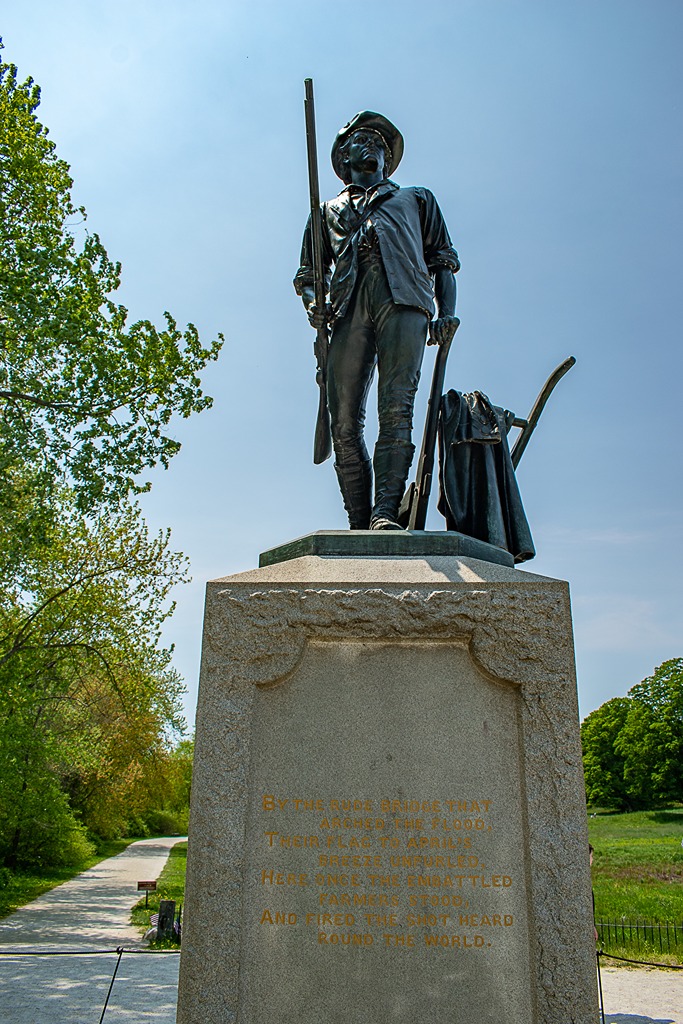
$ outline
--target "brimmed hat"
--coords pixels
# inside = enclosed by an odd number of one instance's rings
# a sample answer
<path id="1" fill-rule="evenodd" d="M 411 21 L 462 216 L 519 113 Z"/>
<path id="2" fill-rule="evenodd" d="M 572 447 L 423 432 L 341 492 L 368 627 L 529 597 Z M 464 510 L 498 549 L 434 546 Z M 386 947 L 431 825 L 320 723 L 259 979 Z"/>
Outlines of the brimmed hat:
<path id="1" fill-rule="evenodd" d="M 380 134 L 389 149 L 384 170 L 389 177 L 397 168 L 403 155 L 404 141 L 400 132 L 387 118 L 378 113 L 370 111 L 362 111 L 355 115 L 338 133 L 333 144 L 331 154 L 331 161 L 336 174 L 348 185 L 350 179 L 346 173 L 340 150 L 343 144 L 353 132 L 361 128 L 372 129 Z"/>

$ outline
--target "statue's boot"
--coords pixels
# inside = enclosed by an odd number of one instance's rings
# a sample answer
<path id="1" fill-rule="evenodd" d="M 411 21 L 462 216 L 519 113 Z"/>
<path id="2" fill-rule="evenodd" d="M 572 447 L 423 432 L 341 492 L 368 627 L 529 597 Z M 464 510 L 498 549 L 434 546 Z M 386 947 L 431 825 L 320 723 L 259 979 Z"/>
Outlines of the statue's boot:
<path id="1" fill-rule="evenodd" d="M 380 530 L 397 530 L 402 529 L 398 522 L 398 509 L 403 496 L 408 475 L 415 451 L 414 446 L 409 441 L 393 440 L 389 443 L 377 442 L 374 454 L 375 498 L 370 521 L 370 528 Z"/>
<path id="2" fill-rule="evenodd" d="M 348 517 L 350 530 L 369 530 L 371 511 L 372 467 L 369 459 L 365 459 L 346 464 L 334 463 L 344 504 Z"/>

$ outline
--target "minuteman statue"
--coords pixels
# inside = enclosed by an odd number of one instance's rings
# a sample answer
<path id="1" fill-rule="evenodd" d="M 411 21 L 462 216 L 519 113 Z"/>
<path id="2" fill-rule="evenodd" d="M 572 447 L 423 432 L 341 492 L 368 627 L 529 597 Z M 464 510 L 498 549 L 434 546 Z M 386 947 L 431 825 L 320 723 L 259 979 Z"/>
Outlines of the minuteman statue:
<path id="1" fill-rule="evenodd" d="M 335 467 L 351 529 L 401 529 L 396 519 L 415 450 L 411 439 L 414 402 L 425 343 L 438 344 L 451 339 L 456 329 L 455 308 L 456 291 L 454 275 L 460 264 L 433 193 L 422 187 L 401 187 L 389 179 L 403 155 L 403 137 L 387 117 L 365 110 L 354 117 L 336 136 L 331 155 L 334 170 L 346 185 L 336 198 L 322 204 L 324 269 L 329 286 L 325 309 L 315 307 L 310 218 L 303 240 L 301 265 L 294 281 L 313 326 L 332 325 L 327 370 L 327 386 Z M 371 465 L 363 435 L 367 396 L 376 364 L 378 369 L 378 405 L 379 433 Z"/>

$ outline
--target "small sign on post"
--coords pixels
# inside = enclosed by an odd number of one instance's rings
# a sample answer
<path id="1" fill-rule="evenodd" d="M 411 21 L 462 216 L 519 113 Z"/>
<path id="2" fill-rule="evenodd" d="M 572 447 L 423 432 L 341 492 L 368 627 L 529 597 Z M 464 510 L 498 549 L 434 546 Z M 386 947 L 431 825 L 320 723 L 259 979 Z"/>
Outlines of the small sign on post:
<path id="1" fill-rule="evenodd" d="M 144 881 L 137 881 L 137 891 L 145 891 L 146 895 L 145 907 L 148 908 L 148 899 L 149 891 L 155 891 L 157 887 L 157 883 L 156 880 L 150 880 Z"/>

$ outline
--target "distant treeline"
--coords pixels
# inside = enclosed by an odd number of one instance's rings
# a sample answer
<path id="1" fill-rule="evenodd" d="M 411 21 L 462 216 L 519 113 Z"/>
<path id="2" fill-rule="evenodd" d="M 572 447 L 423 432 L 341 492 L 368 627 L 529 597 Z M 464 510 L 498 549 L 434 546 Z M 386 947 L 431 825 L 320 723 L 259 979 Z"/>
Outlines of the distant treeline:
<path id="1" fill-rule="evenodd" d="M 589 805 L 628 811 L 652 808 L 683 800 L 683 657 L 664 662 L 652 675 L 633 687 L 626 696 L 612 699 L 586 717 L 581 727 L 581 733 L 587 800 Z"/>

